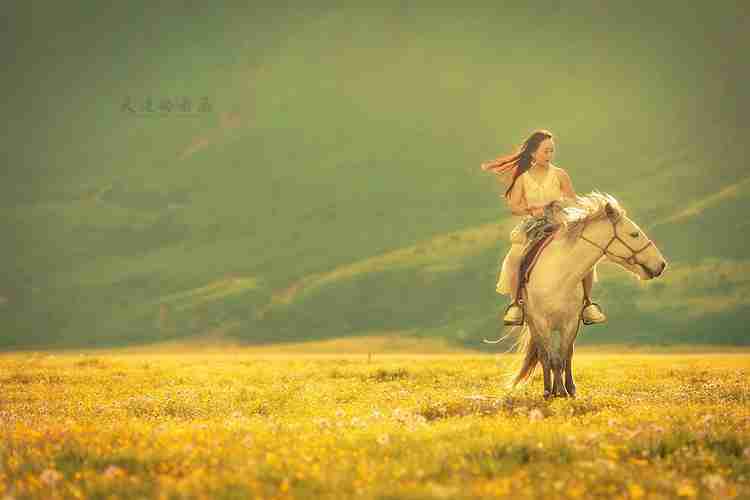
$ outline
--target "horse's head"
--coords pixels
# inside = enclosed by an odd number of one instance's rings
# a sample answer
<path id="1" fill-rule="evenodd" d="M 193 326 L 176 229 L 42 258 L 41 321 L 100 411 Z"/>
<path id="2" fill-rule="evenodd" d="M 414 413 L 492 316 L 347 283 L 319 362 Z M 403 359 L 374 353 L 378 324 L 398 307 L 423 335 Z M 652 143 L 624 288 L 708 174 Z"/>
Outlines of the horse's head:
<path id="1" fill-rule="evenodd" d="M 599 248 L 605 257 L 611 261 L 636 275 L 639 279 L 648 280 L 661 276 L 667 267 L 667 262 L 663 255 L 646 233 L 633 221 L 626 216 L 626 212 L 612 196 L 596 192 L 578 199 L 583 205 L 586 216 L 577 220 L 575 225 L 578 226 L 577 236 Z"/>
<path id="2" fill-rule="evenodd" d="M 633 273 L 641 279 L 648 280 L 661 276 L 667 267 L 666 260 L 660 251 L 646 233 L 633 221 L 616 209 L 608 202 L 605 206 L 606 219 L 610 226 L 609 231 L 609 237 L 604 243 L 602 249 L 605 253 L 606 258 Z"/>

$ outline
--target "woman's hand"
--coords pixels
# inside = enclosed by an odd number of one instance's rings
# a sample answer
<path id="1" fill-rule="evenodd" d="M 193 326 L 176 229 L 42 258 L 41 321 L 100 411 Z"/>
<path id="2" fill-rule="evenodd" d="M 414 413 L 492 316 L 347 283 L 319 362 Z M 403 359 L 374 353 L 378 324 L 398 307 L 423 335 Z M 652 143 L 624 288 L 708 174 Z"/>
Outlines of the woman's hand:
<path id="1" fill-rule="evenodd" d="M 539 216 L 544 215 L 544 208 L 540 206 L 536 206 L 532 207 L 527 207 L 530 212 L 532 216 Z"/>

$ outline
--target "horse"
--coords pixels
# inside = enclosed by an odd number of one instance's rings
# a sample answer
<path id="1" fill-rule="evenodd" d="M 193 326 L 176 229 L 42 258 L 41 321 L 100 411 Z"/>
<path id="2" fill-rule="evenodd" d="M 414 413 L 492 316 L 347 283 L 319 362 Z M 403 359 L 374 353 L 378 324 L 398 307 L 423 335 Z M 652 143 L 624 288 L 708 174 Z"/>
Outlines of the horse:
<path id="1" fill-rule="evenodd" d="M 558 226 L 558 230 L 538 257 L 532 273 L 520 292 L 525 304 L 525 323 L 521 326 L 512 327 L 508 333 L 497 340 L 484 342 L 495 343 L 515 337 L 514 349 L 524 353 L 520 370 L 510 380 L 511 387 L 528 380 L 538 365 L 542 366 L 544 382 L 544 398 L 575 396 L 576 392 L 572 369 L 572 359 L 575 341 L 579 330 L 584 293 L 581 280 L 602 260 L 608 260 L 642 280 L 650 280 L 663 275 L 667 266 L 666 260 L 654 243 L 637 224 L 627 217 L 626 211 L 612 195 L 595 191 L 566 200 L 553 202 L 553 220 Z"/>

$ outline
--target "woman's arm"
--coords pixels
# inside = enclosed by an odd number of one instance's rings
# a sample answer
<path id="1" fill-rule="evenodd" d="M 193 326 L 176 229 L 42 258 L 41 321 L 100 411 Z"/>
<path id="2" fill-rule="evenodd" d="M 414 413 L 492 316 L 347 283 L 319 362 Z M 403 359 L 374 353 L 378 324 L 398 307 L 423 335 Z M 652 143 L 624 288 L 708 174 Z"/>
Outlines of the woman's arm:
<path id="1" fill-rule="evenodd" d="M 558 174 L 561 184 L 561 189 L 562 193 L 565 198 L 570 198 L 575 201 L 577 195 L 573 187 L 572 182 L 569 176 L 566 171 L 558 167 Z"/>

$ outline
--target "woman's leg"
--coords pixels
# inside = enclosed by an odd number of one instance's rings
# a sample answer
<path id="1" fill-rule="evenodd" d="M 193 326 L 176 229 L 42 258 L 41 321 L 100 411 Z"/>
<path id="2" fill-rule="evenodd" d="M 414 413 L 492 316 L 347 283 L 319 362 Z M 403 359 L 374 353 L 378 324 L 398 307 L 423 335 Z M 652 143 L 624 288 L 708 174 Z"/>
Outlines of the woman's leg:
<path id="1" fill-rule="evenodd" d="M 509 294 L 511 300 L 509 305 L 506 309 L 503 321 L 505 325 L 519 325 L 523 323 L 523 313 L 522 306 L 516 302 L 518 296 L 519 268 L 523 246 L 519 244 L 512 244 L 509 252 L 505 260 L 504 285 L 503 290 Z"/>
<path id="2" fill-rule="evenodd" d="M 510 281 L 510 303 L 515 302 L 517 296 L 518 282 L 518 267 L 519 266 L 515 265 L 510 268 L 509 283 Z"/>
<path id="3" fill-rule="evenodd" d="M 518 271 L 519 261 L 519 251 L 520 245 L 512 244 L 508 252 L 504 257 L 500 266 L 496 288 L 497 293 L 504 295 L 510 295 L 513 299 L 515 286 L 514 284 L 517 280 L 516 276 Z"/>
<path id="4" fill-rule="evenodd" d="M 587 303 L 590 299 L 593 285 L 594 271 L 592 267 L 592 270 L 585 276 L 583 280 L 584 295 L 584 299 Z"/>
<path id="5" fill-rule="evenodd" d="M 513 246 L 509 255 L 508 269 L 509 275 L 510 300 L 512 304 L 518 298 L 518 288 L 519 280 L 521 255 L 520 255 L 522 248 L 520 245 L 513 245 Z"/>
<path id="6" fill-rule="evenodd" d="M 592 288 L 594 282 L 598 281 L 597 269 L 597 265 L 594 265 L 587 275 L 584 277 L 583 282 L 584 292 L 585 298 L 591 299 Z"/>
<path id="7" fill-rule="evenodd" d="M 596 269 L 592 267 L 592 270 L 586 275 L 582 281 L 584 290 L 584 298 L 585 304 L 582 310 L 582 315 L 584 320 L 584 324 L 589 324 L 602 323 L 606 321 L 606 317 L 601 310 L 601 308 L 591 302 L 591 292 L 594 280 L 597 282 Z"/>
<path id="8" fill-rule="evenodd" d="M 510 238 L 511 246 L 506 257 L 506 266 L 505 271 L 506 275 L 507 291 L 510 296 L 510 304 L 514 303 L 518 297 L 519 269 L 521 263 L 524 246 L 526 242 L 525 227 L 523 223 L 514 227 L 510 234 Z"/>

